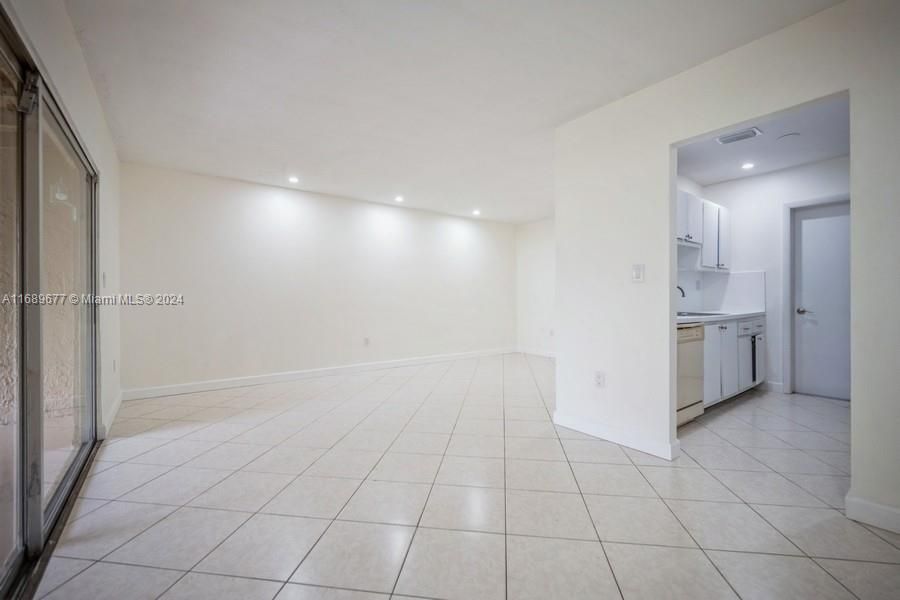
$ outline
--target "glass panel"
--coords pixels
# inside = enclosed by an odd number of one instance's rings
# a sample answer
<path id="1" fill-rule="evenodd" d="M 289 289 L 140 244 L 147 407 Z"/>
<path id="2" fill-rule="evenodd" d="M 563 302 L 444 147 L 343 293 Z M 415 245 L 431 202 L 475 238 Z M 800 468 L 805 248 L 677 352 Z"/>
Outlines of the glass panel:
<path id="1" fill-rule="evenodd" d="M 91 438 L 92 401 L 91 388 L 91 333 L 90 306 L 80 302 L 76 304 L 67 298 L 73 295 L 80 296 L 90 292 L 91 228 L 90 198 L 86 170 L 46 104 L 42 103 L 41 148 L 42 166 L 41 201 L 41 291 L 46 294 L 66 294 L 66 302 L 46 303 L 41 309 L 42 376 L 43 394 L 43 476 L 44 490 L 42 502 L 45 507 L 54 496 L 62 480 L 73 465 L 79 451 Z"/>
<path id="2" fill-rule="evenodd" d="M 16 109 L 18 82 L 5 61 L 0 56 L 0 295 L 7 300 L 0 305 L 0 570 L 0 580 L 7 572 L 11 563 L 21 550 L 21 513 L 19 476 L 20 450 L 20 375 L 21 306 L 8 296 L 21 293 L 19 165 L 20 147 L 19 117 Z"/>

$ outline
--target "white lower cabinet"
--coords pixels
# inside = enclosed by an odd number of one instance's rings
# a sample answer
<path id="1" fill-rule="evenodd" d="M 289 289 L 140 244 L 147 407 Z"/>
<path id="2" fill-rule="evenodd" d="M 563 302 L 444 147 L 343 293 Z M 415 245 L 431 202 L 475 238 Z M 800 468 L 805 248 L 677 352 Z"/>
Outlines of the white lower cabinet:
<path id="1" fill-rule="evenodd" d="M 738 338 L 738 385 L 740 390 L 744 390 L 753 386 L 754 380 L 753 366 L 755 359 L 754 355 L 753 340 L 752 336 L 742 336 Z"/>
<path id="2" fill-rule="evenodd" d="M 765 336 L 761 334 L 757 334 L 755 347 L 756 357 L 756 371 L 753 385 L 759 384 L 765 381 L 766 373 L 766 353 Z"/>
<path id="3" fill-rule="evenodd" d="M 721 379 L 721 332 L 717 323 L 704 326 L 704 405 L 708 406 L 722 400 Z"/>
<path id="4" fill-rule="evenodd" d="M 765 352 L 763 318 L 751 321 L 726 321 L 709 324 L 704 326 L 704 405 L 708 406 L 735 395 L 763 382 L 765 374 L 763 363 Z M 745 331 L 748 323 L 752 323 L 750 327 L 754 335 L 747 335 Z"/>
<path id="5" fill-rule="evenodd" d="M 722 328 L 721 370 L 722 390 L 722 397 L 726 398 L 738 393 L 739 389 L 738 374 L 738 344 L 737 327 L 735 322 L 725 322 L 721 324 Z"/>

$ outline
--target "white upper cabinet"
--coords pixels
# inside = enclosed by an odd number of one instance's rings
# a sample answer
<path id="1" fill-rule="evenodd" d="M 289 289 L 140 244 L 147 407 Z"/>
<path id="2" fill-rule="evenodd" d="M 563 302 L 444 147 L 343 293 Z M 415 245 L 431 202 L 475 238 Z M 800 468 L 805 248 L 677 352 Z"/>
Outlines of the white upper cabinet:
<path id="1" fill-rule="evenodd" d="M 676 211 L 676 238 L 679 240 L 685 240 L 687 233 L 687 223 L 688 219 L 687 212 L 687 198 L 689 194 L 681 190 L 677 190 Z"/>
<path id="2" fill-rule="evenodd" d="M 688 192 L 679 189 L 677 193 L 676 214 L 676 235 L 677 239 L 687 242 L 697 244 L 701 243 L 703 238 L 702 223 L 702 209 L 703 201 L 696 196 Z"/>
<path id="3" fill-rule="evenodd" d="M 701 266 L 707 268 L 716 268 L 718 261 L 718 224 L 719 206 L 705 200 L 702 204 L 702 226 L 704 243 L 701 252 Z"/>
<path id="4" fill-rule="evenodd" d="M 712 269 L 730 269 L 730 217 L 728 209 L 707 201 L 702 201 L 702 234 L 701 267 Z"/>
<path id="5" fill-rule="evenodd" d="M 703 239 L 703 218 L 702 214 L 703 206 L 703 200 L 698 197 L 691 195 L 688 200 L 687 219 L 687 229 L 688 241 L 698 243 L 702 243 Z"/>
<path id="6" fill-rule="evenodd" d="M 731 230 L 730 223 L 730 214 L 729 209 L 720 206 L 718 209 L 718 240 L 717 244 L 718 252 L 718 258 L 717 267 L 721 269 L 731 269 L 730 248 L 730 234 Z"/>

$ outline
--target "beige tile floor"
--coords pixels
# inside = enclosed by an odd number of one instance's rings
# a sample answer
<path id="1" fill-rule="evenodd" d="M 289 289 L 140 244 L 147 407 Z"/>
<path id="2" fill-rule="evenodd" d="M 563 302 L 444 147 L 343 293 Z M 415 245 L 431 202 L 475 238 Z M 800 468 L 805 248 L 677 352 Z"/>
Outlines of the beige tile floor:
<path id="1" fill-rule="evenodd" d="M 322 600 L 396 598 L 532 599 L 621 598 L 897 598 L 900 587 L 900 535 L 862 526 L 843 516 L 843 497 L 849 485 L 849 412 L 847 403 L 813 397 L 752 392 L 719 407 L 679 431 L 684 454 L 673 463 L 552 425 L 553 363 L 547 359 L 515 354 L 128 402 L 124 404 L 48 568 L 38 597 L 71 599 L 146 598 Z"/>

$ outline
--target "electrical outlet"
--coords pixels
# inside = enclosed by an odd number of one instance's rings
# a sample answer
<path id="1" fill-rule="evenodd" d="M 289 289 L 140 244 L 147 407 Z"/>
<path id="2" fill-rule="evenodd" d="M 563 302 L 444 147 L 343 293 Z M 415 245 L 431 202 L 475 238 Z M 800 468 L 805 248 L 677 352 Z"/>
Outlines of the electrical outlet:
<path id="1" fill-rule="evenodd" d="M 594 375 L 594 380 L 596 385 L 601 388 L 604 388 L 606 384 L 606 376 L 605 372 L 601 371 L 597 371 Z"/>
<path id="2" fill-rule="evenodd" d="M 555 331 L 552 329 L 549 330 L 549 335 L 550 337 L 554 337 L 555 335 Z"/>
<path id="3" fill-rule="evenodd" d="M 364 337 L 363 340 L 363 344 L 364 346 L 368 346 L 370 345 L 370 341 L 369 337 Z"/>

